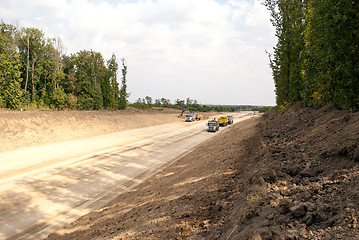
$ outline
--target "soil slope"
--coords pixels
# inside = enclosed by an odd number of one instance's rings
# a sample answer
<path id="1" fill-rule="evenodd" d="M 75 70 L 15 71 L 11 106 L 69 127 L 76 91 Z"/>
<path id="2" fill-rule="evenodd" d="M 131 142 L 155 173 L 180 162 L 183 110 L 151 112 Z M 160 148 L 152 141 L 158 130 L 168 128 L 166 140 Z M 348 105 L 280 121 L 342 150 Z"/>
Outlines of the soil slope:
<path id="1" fill-rule="evenodd" d="M 48 239 L 253 239 L 359 239 L 358 219 L 359 215 L 359 113 L 338 110 L 334 105 L 329 105 L 317 110 L 296 105 L 282 115 L 272 110 L 260 118 L 254 118 L 228 128 L 217 136 L 197 147 L 194 151 L 168 166 L 131 191 L 121 195 L 101 210 L 90 213 L 56 233 L 49 235 Z"/>
<path id="2" fill-rule="evenodd" d="M 116 111 L 98 110 L 100 111 L 32 111 L 24 112 L 0 110 L 0 152 L 4 152 L 14 150 L 21 148 L 71 140 L 86 138 L 125 130 L 145 127 L 178 121 L 183 121 L 177 117 L 181 111 L 172 109 L 162 109 L 154 108 L 151 110 L 137 110 L 133 108 L 127 108 L 126 110 Z M 208 118 L 210 113 L 205 113 L 203 118 Z"/>

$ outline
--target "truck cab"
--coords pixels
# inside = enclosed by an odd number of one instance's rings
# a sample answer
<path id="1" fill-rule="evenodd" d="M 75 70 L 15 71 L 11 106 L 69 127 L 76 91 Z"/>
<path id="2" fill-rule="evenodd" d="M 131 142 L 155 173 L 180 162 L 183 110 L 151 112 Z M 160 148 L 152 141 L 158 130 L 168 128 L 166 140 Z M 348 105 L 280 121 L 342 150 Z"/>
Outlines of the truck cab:
<path id="1" fill-rule="evenodd" d="M 232 116 L 227 116 L 228 122 L 229 125 L 233 124 L 234 117 Z"/>
<path id="2" fill-rule="evenodd" d="M 219 125 L 222 126 L 227 126 L 228 124 L 228 117 L 226 116 L 221 116 L 220 118 L 219 116 L 218 122 L 219 120 Z"/>
<path id="3" fill-rule="evenodd" d="M 187 122 L 191 122 L 195 121 L 195 116 L 191 114 L 187 114 L 185 118 L 186 123 Z"/>
<path id="4" fill-rule="evenodd" d="M 212 121 L 208 121 L 207 125 L 208 127 L 207 131 L 210 132 L 215 132 L 219 130 L 219 122 L 215 120 L 210 120 Z"/>

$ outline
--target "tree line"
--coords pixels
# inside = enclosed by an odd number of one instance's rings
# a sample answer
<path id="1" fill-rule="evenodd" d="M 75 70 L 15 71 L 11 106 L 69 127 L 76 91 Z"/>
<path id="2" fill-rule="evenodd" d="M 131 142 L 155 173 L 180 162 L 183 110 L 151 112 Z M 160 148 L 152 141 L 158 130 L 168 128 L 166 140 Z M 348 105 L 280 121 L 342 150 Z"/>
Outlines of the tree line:
<path id="1" fill-rule="evenodd" d="M 105 61 L 101 53 L 90 50 L 84 50 L 68 56 L 64 54 L 64 47 L 60 38 L 47 38 L 41 30 L 31 27 L 18 29 L 13 25 L 0 21 L 0 107 L 12 109 L 39 109 L 43 108 L 58 109 L 68 108 L 73 109 L 126 109 L 128 96 L 126 82 L 127 67 L 124 59 L 121 59 L 121 86 L 119 86 L 117 76 L 120 66 L 114 54 L 109 60 Z"/>
<path id="2" fill-rule="evenodd" d="M 228 112 L 249 111 L 258 111 L 263 112 L 268 110 L 272 107 L 259 106 L 245 105 L 205 105 L 199 104 L 197 100 L 189 98 L 183 99 L 175 99 L 172 104 L 171 99 L 162 98 L 154 99 L 148 95 L 143 98 L 138 98 L 135 103 L 129 105 L 138 109 L 150 109 L 154 107 L 166 108 L 170 108 L 182 110 L 186 109 L 191 111 L 204 112 L 214 111 L 217 112 Z"/>
<path id="3" fill-rule="evenodd" d="M 344 109 L 359 110 L 359 48 L 358 44 L 359 38 L 359 1 L 345 0 L 338 1 L 334 0 L 265 0 L 264 4 L 271 13 L 271 21 L 276 30 L 276 36 L 278 40 L 273 53 L 269 54 L 272 73 L 274 79 L 277 105 L 285 108 L 290 105 L 301 102 L 311 105 L 321 105 L 332 102 Z"/>

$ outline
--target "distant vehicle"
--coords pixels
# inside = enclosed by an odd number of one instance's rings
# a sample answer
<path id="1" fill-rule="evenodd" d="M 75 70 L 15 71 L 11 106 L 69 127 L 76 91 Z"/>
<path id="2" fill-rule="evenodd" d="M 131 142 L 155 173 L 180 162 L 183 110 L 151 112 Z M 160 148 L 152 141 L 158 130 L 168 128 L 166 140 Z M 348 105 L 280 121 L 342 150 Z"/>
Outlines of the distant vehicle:
<path id="1" fill-rule="evenodd" d="M 190 110 L 186 109 L 184 109 L 183 111 L 182 109 L 180 116 L 182 116 L 184 112 L 188 112 L 189 113 L 194 114 L 194 112 Z"/>
<path id="2" fill-rule="evenodd" d="M 207 126 L 208 126 L 208 130 L 206 131 L 211 132 L 215 132 L 219 130 L 219 123 L 218 121 L 214 119 L 215 120 L 212 120 L 208 121 Z"/>
<path id="3" fill-rule="evenodd" d="M 228 117 L 226 116 L 223 116 L 219 117 L 218 121 L 220 126 L 227 126 L 228 124 Z"/>
<path id="4" fill-rule="evenodd" d="M 195 116 L 192 114 L 187 114 L 185 118 L 186 123 L 187 122 L 191 122 L 195 121 Z"/>
<path id="5" fill-rule="evenodd" d="M 196 114 L 196 118 L 194 119 L 198 120 L 201 120 L 203 118 L 202 115 Z"/>
<path id="6" fill-rule="evenodd" d="M 233 116 L 227 116 L 228 120 L 228 123 L 229 125 L 233 124 L 234 118 Z"/>

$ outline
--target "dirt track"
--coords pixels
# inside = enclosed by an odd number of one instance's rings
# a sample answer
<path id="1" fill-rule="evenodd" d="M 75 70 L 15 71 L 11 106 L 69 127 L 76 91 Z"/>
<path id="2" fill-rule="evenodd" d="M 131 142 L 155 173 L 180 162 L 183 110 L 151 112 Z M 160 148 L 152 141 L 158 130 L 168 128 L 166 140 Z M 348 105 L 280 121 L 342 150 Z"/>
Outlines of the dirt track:
<path id="1" fill-rule="evenodd" d="M 217 134 L 206 133 L 205 121 L 189 123 L 177 118 L 177 122 L 138 129 L 129 130 L 95 137 L 21 149 L 10 152 L 0 153 L 1 173 L 0 228 L 0 238 L 16 239 L 20 238 L 37 239 L 45 236 L 63 224 L 68 223 L 85 214 L 91 210 L 99 208 L 123 191 L 127 191 L 151 175 L 166 162 L 172 161 L 180 155 L 189 151 L 192 147 Z M 78 157 L 86 154 L 93 153 L 85 157 Z M 92 154 L 102 149 L 102 153 Z"/>

